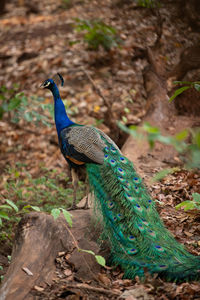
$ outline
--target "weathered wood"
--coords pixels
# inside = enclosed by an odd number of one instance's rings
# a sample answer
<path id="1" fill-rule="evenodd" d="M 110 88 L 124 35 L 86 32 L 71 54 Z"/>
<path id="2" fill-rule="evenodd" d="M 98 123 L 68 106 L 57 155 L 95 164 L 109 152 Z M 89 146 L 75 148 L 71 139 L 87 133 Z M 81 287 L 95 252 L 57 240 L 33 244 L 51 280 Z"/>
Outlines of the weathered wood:
<path id="1" fill-rule="evenodd" d="M 146 91 L 147 98 L 146 107 L 146 114 L 143 119 L 143 123 L 148 122 L 153 126 L 155 126 L 159 128 L 163 134 L 166 134 L 169 124 L 171 124 L 174 113 L 174 107 L 173 103 L 169 103 L 169 98 L 167 94 L 167 87 L 166 82 L 164 78 L 161 73 L 163 73 L 163 66 L 160 65 L 160 62 L 155 59 L 156 56 L 152 49 L 148 48 L 147 51 L 147 57 L 149 64 L 143 71 L 144 86 Z M 133 162 L 141 176 L 149 174 L 152 175 L 152 166 L 160 168 L 161 167 L 166 167 L 165 161 L 171 160 L 175 153 L 173 148 L 168 147 L 166 152 L 166 147 L 161 144 L 156 144 L 150 155 L 150 148 L 148 143 L 145 139 L 140 142 L 134 139 L 131 135 L 127 140 L 122 149 L 124 154 Z"/>
<path id="2" fill-rule="evenodd" d="M 182 50 L 179 61 L 174 67 L 167 75 L 167 77 L 172 77 L 176 79 L 177 80 L 183 80 L 184 76 L 190 71 L 200 68 L 200 54 L 199 56 L 200 50 L 200 43 L 196 43 L 198 44 L 195 44 Z"/>
<path id="3" fill-rule="evenodd" d="M 144 70 L 143 75 L 145 89 L 147 97 L 146 110 L 146 114 L 142 122 L 148 122 L 153 126 L 157 126 L 163 135 L 173 135 L 179 132 L 185 128 L 191 128 L 198 120 L 198 118 L 193 117 L 193 119 L 176 115 L 176 111 L 174 106 L 174 102 L 169 103 L 168 91 L 166 81 L 167 74 L 163 70 L 162 62 L 156 59 L 156 55 L 153 49 L 147 49 L 147 57 L 149 64 Z M 169 167 L 169 164 L 173 165 L 177 162 L 173 159 L 178 155 L 173 146 L 168 145 L 164 145 L 160 143 L 156 143 L 154 149 L 150 150 L 149 144 L 145 139 L 139 142 L 130 136 L 127 140 L 122 149 L 124 154 L 133 162 L 141 176 L 142 175 L 150 175 L 152 178 L 152 169 Z"/>
<path id="4" fill-rule="evenodd" d="M 90 271 L 99 272 L 99 266 L 90 254 L 78 252 L 76 246 L 76 242 L 83 249 L 90 249 L 97 253 L 98 249 L 97 245 L 92 241 L 89 241 L 88 235 L 90 226 L 90 211 L 78 210 L 72 212 L 73 216 L 73 228 L 68 231 L 66 222 L 63 216 L 60 217 L 56 220 L 51 216 L 44 213 L 33 212 L 24 216 L 18 226 L 13 247 L 11 263 L 6 274 L 0 290 L 0 300 L 16 300 L 31 299 L 30 290 L 36 285 L 44 286 L 46 284 L 50 284 L 55 276 L 55 259 L 59 251 L 71 252 L 71 255 L 69 261 L 74 264 L 76 270 L 78 275 L 91 279 L 94 274 Z"/>

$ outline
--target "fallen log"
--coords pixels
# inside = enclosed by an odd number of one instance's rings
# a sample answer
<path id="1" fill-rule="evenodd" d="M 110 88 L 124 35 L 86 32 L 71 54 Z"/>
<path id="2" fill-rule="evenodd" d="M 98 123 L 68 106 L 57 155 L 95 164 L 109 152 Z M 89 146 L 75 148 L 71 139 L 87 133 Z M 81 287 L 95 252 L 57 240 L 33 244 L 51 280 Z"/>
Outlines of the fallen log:
<path id="1" fill-rule="evenodd" d="M 28 214 L 23 217 L 18 226 L 13 247 L 11 263 L 5 276 L 0 291 L 0 300 L 14 300 L 32 299 L 30 292 L 34 286 L 44 286 L 51 283 L 55 277 L 55 259 L 58 253 L 62 251 L 70 253 L 69 263 L 74 265 L 76 271 L 76 275 L 80 276 L 86 280 L 90 280 L 95 278 L 95 273 L 99 272 L 100 267 L 91 254 L 78 252 L 76 242 L 81 249 L 88 249 L 97 253 L 99 249 L 95 242 L 91 241 L 89 228 L 91 228 L 90 219 L 90 211 L 78 210 L 72 212 L 73 216 L 73 226 L 70 230 L 63 216 L 55 220 L 52 216 L 45 213 L 37 212 L 33 212 Z"/>

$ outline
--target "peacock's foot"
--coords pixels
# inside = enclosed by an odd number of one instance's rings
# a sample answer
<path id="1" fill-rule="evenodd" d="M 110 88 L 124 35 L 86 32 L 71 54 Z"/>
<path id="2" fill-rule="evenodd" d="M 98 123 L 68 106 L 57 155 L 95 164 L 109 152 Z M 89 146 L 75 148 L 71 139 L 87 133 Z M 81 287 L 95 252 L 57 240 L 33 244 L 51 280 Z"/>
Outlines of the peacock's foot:
<path id="1" fill-rule="evenodd" d="M 84 206 L 81 206 L 73 205 L 67 209 L 68 211 L 73 210 L 81 210 L 81 209 L 85 210 L 89 209 L 88 203 L 85 203 Z"/>
<path id="2" fill-rule="evenodd" d="M 70 211 L 73 210 L 77 210 L 81 208 L 79 207 L 78 206 L 73 204 L 73 205 L 66 210 Z"/>

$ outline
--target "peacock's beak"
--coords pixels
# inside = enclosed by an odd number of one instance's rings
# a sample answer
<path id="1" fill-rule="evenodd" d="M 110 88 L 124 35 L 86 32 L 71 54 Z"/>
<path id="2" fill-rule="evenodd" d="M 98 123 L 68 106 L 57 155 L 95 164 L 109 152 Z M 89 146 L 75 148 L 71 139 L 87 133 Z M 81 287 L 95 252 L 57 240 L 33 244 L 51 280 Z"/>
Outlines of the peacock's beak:
<path id="1" fill-rule="evenodd" d="M 39 88 L 44 89 L 45 87 L 43 82 L 39 87 Z"/>

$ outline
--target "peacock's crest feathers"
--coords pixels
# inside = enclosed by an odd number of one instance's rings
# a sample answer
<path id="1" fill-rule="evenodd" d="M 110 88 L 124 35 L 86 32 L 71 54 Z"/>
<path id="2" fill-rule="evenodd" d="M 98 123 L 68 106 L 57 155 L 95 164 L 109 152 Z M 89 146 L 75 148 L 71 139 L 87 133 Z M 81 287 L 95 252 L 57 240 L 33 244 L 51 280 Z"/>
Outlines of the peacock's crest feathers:
<path id="1" fill-rule="evenodd" d="M 64 84 L 64 80 L 61 74 L 59 73 L 58 73 L 56 74 L 52 77 L 53 80 L 56 84 L 57 85 L 61 84 L 62 87 Z"/>

